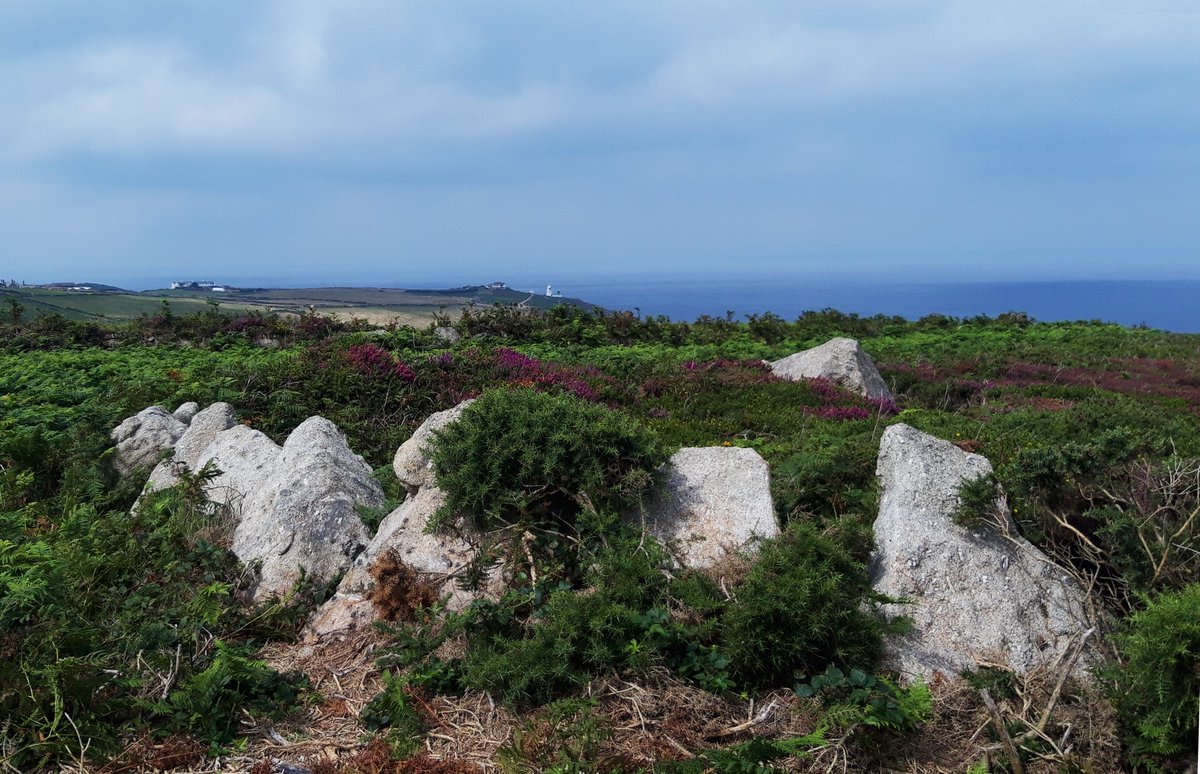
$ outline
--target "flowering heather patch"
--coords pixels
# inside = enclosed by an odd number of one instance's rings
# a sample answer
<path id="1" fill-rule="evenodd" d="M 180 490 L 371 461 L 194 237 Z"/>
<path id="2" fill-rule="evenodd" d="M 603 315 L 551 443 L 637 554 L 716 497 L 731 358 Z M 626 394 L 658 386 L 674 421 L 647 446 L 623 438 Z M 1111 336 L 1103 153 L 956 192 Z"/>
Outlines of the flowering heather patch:
<path id="1" fill-rule="evenodd" d="M 887 399 L 867 398 L 839 387 L 826 379 L 817 378 L 804 380 L 821 401 L 823 405 L 803 407 L 804 414 L 830 420 L 843 421 L 865 419 L 880 415 L 892 416 L 900 412 L 894 401 Z"/>
<path id="2" fill-rule="evenodd" d="M 838 421 L 868 419 L 875 415 L 870 410 L 861 406 L 835 406 L 805 407 L 804 413 L 826 419 Z"/>
<path id="3" fill-rule="evenodd" d="M 511 385 L 545 390 L 560 389 L 588 401 L 600 401 L 600 393 L 588 380 L 601 380 L 608 379 L 599 370 L 589 366 L 567 366 L 557 363 L 545 362 L 508 348 L 499 348 L 494 354 L 493 366 Z"/>
<path id="4" fill-rule="evenodd" d="M 749 359 L 716 359 L 708 361 L 689 360 L 681 364 L 685 381 L 713 383 L 720 387 L 735 388 L 780 381 L 771 371 L 768 365 L 759 360 Z"/>
<path id="5" fill-rule="evenodd" d="M 397 359 L 385 349 L 375 344 L 359 344 L 351 347 L 347 350 L 345 356 L 348 363 L 360 373 L 366 376 L 379 377 L 396 377 L 405 382 L 413 382 L 416 378 L 415 372 L 406 364 Z"/>
<path id="6" fill-rule="evenodd" d="M 899 413 L 899 409 L 894 400 L 883 398 L 865 398 L 866 402 L 876 409 L 876 413 L 891 416 L 895 415 Z"/>
<path id="7" fill-rule="evenodd" d="M 1052 384 L 1091 387 L 1128 395 L 1183 399 L 1195 412 L 1200 412 L 1200 373 L 1194 364 L 1179 360 L 1144 358 L 1114 358 L 1109 360 L 1107 368 L 1060 367 L 1033 363 L 1015 363 L 1008 368 L 1002 377 L 988 382 L 987 387 L 1001 387 L 1005 386 L 1024 387 L 1042 384 Z"/>
<path id="8" fill-rule="evenodd" d="M 497 368 L 524 375 L 535 372 L 541 367 L 540 360 L 508 348 L 500 348 L 495 351 L 495 364 Z"/>

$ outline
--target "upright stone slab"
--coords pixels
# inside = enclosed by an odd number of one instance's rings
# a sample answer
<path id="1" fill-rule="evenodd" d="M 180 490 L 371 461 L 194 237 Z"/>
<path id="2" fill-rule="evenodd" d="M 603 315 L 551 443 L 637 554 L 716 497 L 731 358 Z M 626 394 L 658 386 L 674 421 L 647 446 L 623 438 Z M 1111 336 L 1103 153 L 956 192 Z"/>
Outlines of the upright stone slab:
<path id="1" fill-rule="evenodd" d="M 769 466 L 755 450 L 736 447 L 680 448 L 664 467 L 662 489 L 647 503 L 641 516 L 649 533 L 669 547 L 684 567 L 701 568 L 715 564 L 729 552 L 742 550 L 750 546 L 755 538 L 771 538 L 779 534 L 779 528 L 770 491 Z"/>
<path id="2" fill-rule="evenodd" d="M 872 399 L 891 401 L 893 397 L 871 358 L 864 352 L 856 340 L 847 338 L 835 338 L 824 344 L 769 363 L 773 373 L 781 378 L 791 380 L 821 378 Z"/>
<path id="3" fill-rule="evenodd" d="M 889 606 L 891 613 L 910 616 L 914 624 L 910 634 L 888 640 L 888 661 L 902 673 L 927 679 L 936 671 L 950 676 L 976 667 L 979 660 L 1005 664 L 1019 674 L 1053 661 L 1076 643 L 1087 628 L 1085 596 L 1070 575 L 1016 533 L 1005 503 L 997 502 L 1002 525 L 966 529 L 950 518 L 959 503 L 958 490 L 962 483 L 993 471 L 988 460 L 903 424 L 896 424 L 884 431 L 876 469 L 882 485 L 880 512 L 874 526 L 877 547 L 873 562 L 873 587 L 883 594 L 911 599 L 911 604 Z"/>
<path id="4" fill-rule="evenodd" d="M 386 499 L 365 462 L 349 448 L 343 435 L 333 423 L 321 417 L 310 417 L 290 434 L 258 490 L 249 492 L 243 502 L 243 510 L 234 537 L 233 550 L 244 562 L 261 561 L 261 572 L 254 596 L 259 599 L 286 593 L 299 578 L 301 570 L 310 578 L 325 581 L 345 569 L 368 542 L 366 529 L 357 513 L 358 506 L 381 507 Z"/>

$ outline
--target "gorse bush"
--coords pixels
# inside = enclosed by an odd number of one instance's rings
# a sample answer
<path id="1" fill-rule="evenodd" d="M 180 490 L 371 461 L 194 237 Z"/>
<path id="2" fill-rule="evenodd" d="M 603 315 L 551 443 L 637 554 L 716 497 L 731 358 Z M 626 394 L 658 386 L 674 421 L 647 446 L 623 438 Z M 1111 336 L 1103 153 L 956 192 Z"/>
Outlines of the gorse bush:
<path id="1" fill-rule="evenodd" d="M 1126 661 L 1123 665 L 1111 668 L 1108 675 L 1130 749 L 1141 762 L 1152 766 L 1169 756 L 1185 753 L 1185 757 L 1195 761 L 1200 691 L 1200 583 L 1181 590 L 1160 595 L 1124 622 L 1118 640 Z"/>
<path id="2" fill-rule="evenodd" d="M 461 515 L 483 530 L 516 523 L 556 528 L 573 524 L 580 510 L 613 511 L 633 503 L 652 486 L 654 472 L 669 456 L 653 434 L 629 416 L 574 397 L 520 390 L 489 390 L 464 411 L 460 419 L 435 436 L 432 461 L 439 485 L 446 493 L 446 504 L 441 513 L 442 522 Z"/>
<path id="3" fill-rule="evenodd" d="M 985 474 L 965 481 L 958 488 L 958 503 L 951 515 L 951 519 L 960 526 L 972 529 L 984 527 L 1003 527 L 1002 521 L 1003 517 L 999 511 L 998 500 L 1001 496 L 999 482 L 993 474 Z"/>
<path id="4" fill-rule="evenodd" d="M 720 618 L 720 648 L 730 657 L 732 675 L 740 683 L 758 686 L 788 685 L 796 674 L 813 674 L 831 664 L 873 671 L 879 657 L 883 636 L 889 625 L 869 605 L 887 600 L 872 591 L 864 564 L 845 546 L 808 523 L 794 522 L 775 540 L 765 541 L 751 571 Z"/>

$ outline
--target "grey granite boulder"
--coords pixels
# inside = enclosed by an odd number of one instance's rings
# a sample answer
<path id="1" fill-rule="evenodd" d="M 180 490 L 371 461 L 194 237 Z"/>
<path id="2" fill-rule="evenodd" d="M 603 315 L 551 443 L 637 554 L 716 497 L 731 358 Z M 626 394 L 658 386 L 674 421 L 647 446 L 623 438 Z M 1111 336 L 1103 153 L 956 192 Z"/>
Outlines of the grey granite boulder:
<path id="1" fill-rule="evenodd" d="M 436 337 L 447 344 L 455 344 L 461 341 L 461 334 L 454 328 L 446 326 L 435 327 L 433 332 Z"/>
<path id="2" fill-rule="evenodd" d="M 458 534 L 443 533 L 429 534 L 424 531 L 430 518 L 444 502 L 445 494 L 435 486 L 421 488 L 382 521 L 374 538 L 364 552 L 357 557 L 340 584 L 336 594 L 315 613 L 309 624 L 308 633 L 319 637 L 353 630 L 369 624 L 377 616 L 369 596 L 375 585 L 369 569 L 386 551 L 394 551 L 400 559 L 430 583 L 439 595 L 448 595 L 447 609 L 462 610 L 474 600 L 498 592 L 499 570 L 495 570 L 482 594 L 466 591 L 457 587 L 453 579 L 472 559 L 482 536 L 464 527 Z"/>
<path id="3" fill-rule="evenodd" d="M 206 486 L 206 494 L 211 501 L 230 508 L 236 523 L 247 513 L 253 514 L 267 507 L 271 501 L 271 494 L 265 486 L 278 466 L 281 454 L 281 448 L 264 434 L 243 425 L 236 425 L 217 434 L 197 458 L 193 468 L 198 470 L 211 462 L 221 473 Z"/>
<path id="4" fill-rule="evenodd" d="M 182 469 L 198 472 L 211 463 L 219 473 L 205 484 L 205 493 L 215 510 L 228 512 L 232 528 L 232 550 L 242 561 L 260 567 L 254 598 L 258 600 L 286 593 L 302 575 L 324 581 L 345 570 L 368 543 L 368 533 L 358 514 L 358 507 L 382 507 L 386 499 L 369 466 L 351 450 L 337 426 L 322 417 L 311 417 L 295 429 L 281 447 L 262 433 L 237 423 L 234 408 L 226 403 L 216 403 L 190 417 L 190 426 L 159 407 L 152 407 L 122 422 L 111 434 L 117 445 L 116 465 L 123 473 L 157 461 L 143 494 L 175 485 Z M 168 452 L 173 452 L 171 459 L 161 459 Z"/>
<path id="5" fill-rule="evenodd" d="M 907 615 L 914 621 L 911 633 L 888 641 L 888 661 L 904 675 L 928 678 L 936 671 L 950 676 L 975 667 L 979 661 L 1004 664 L 1019 674 L 1053 661 L 1077 644 L 1088 627 L 1084 594 L 1068 573 L 1017 534 L 1003 500 L 997 501 L 997 523 L 967 530 L 950 518 L 959 503 L 958 490 L 962 483 L 993 471 L 988 460 L 902 423 L 887 428 L 881 440 L 877 469 L 882 486 L 880 511 L 874 527 L 877 546 L 871 570 L 875 590 L 911 603 L 887 606 L 889 614 Z M 1086 655 L 1076 666 L 1089 662 Z"/>
<path id="6" fill-rule="evenodd" d="M 715 564 L 728 552 L 751 548 L 755 538 L 772 538 L 780 533 L 771 495 L 768 465 L 755 450 L 736 447 L 680 448 L 665 466 L 661 490 L 645 505 L 640 515 L 649 533 L 666 545 L 684 567 L 701 568 Z"/>
<path id="7" fill-rule="evenodd" d="M 172 450 L 188 426 L 163 408 L 158 406 L 152 406 L 124 420 L 112 432 L 110 437 L 117 444 L 113 463 L 116 470 L 124 475 L 137 469 L 156 465 L 168 451 Z"/>
<path id="8" fill-rule="evenodd" d="M 198 403 L 194 402 L 186 402 L 178 407 L 173 413 L 174 417 L 185 423 L 190 423 L 195 414 L 199 412 L 200 408 Z"/>
<path id="9" fill-rule="evenodd" d="M 151 474 L 147 486 L 148 490 L 159 490 L 175 485 L 179 481 L 178 474 L 181 466 L 194 473 L 200 469 L 199 463 L 207 448 L 219 434 L 237 424 L 236 414 L 231 404 L 220 402 L 211 405 L 205 409 L 194 413 L 187 429 L 175 444 L 173 457 L 159 463 Z"/>
<path id="10" fill-rule="evenodd" d="M 769 363 L 772 371 L 775 375 L 788 380 L 821 378 L 872 399 L 891 400 L 893 396 L 870 357 L 864 352 L 856 340 L 847 338 L 834 338 L 824 344 Z"/>
<path id="11" fill-rule="evenodd" d="M 262 451 L 241 458 L 238 480 L 252 485 L 244 492 L 232 549 L 242 561 L 262 563 L 254 597 L 261 599 L 286 593 L 304 572 L 310 579 L 327 580 L 346 568 L 367 543 L 368 535 L 356 509 L 360 506 L 379 507 L 386 502 L 382 491 L 363 459 L 352 451 L 336 425 L 321 417 L 310 417 L 291 433 L 273 460 L 266 446 L 255 438 L 252 448 Z M 246 476 L 244 466 L 257 463 L 258 476 Z M 217 444 L 226 435 L 240 430 L 236 427 L 218 436 Z M 226 483 L 222 475 L 216 483 Z"/>
<path id="12" fill-rule="evenodd" d="M 411 493 L 421 487 L 433 485 L 435 481 L 432 463 L 427 447 L 434 434 L 457 420 L 465 408 L 471 404 L 473 400 L 467 400 L 450 409 L 432 414 L 419 426 L 410 438 L 399 447 L 394 458 L 393 467 L 398 479 Z"/>

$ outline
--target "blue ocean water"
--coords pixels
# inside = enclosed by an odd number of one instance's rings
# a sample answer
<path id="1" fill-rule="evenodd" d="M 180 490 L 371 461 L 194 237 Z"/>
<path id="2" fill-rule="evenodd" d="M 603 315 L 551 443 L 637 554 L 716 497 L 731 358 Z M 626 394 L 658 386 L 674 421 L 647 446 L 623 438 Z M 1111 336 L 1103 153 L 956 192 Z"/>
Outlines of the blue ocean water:
<path id="1" fill-rule="evenodd" d="M 730 310 L 739 318 L 768 311 L 790 320 L 806 310 L 832 308 L 865 316 L 883 314 L 915 319 L 935 313 L 961 317 L 1019 311 L 1041 321 L 1094 320 L 1144 326 L 1178 332 L 1200 332 L 1200 281 L 1061 281 L 952 283 L 810 282 L 795 278 L 752 277 L 723 279 L 618 279 L 565 281 L 555 290 L 612 309 L 636 309 L 643 315 L 665 315 L 674 320 L 692 320 L 701 315 L 723 316 Z"/>

